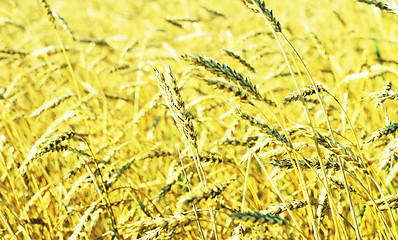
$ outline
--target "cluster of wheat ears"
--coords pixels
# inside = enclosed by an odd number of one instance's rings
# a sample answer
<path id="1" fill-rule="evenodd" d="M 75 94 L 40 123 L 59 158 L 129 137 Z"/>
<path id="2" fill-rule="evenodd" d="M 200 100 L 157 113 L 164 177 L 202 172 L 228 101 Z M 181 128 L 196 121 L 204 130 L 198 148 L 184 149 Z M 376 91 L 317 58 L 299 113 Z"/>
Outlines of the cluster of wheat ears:
<path id="1" fill-rule="evenodd" d="M 179 0 L 169 1 L 83 1 L 43 0 L 33 1 L 5 0 L 0 3 L 0 117 L 0 239 L 341 239 L 396 239 L 398 235 L 398 183 L 397 92 L 398 78 L 398 6 L 396 2 L 371 0 L 273 1 L 252 0 L 198 1 Z"/>

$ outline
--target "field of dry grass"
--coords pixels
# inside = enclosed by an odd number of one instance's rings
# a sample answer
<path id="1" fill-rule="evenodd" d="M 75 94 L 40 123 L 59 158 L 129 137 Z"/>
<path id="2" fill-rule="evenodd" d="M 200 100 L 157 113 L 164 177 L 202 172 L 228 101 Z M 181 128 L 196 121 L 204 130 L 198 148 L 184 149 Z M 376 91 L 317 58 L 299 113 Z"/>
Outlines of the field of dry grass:
<path id="1" fill-rule="evenodd" d="M 225 0 L 169 0 L 100 1 L 56 0 L 2 0 L 0 7 L 0 239 L 340 239 L 395 239 L 398 234 L 398 179 L 398 140 L 395 133 L 398 129 L 398 23 L 398 9 L 395 2 L 342 0 L 296 1 Z"/>

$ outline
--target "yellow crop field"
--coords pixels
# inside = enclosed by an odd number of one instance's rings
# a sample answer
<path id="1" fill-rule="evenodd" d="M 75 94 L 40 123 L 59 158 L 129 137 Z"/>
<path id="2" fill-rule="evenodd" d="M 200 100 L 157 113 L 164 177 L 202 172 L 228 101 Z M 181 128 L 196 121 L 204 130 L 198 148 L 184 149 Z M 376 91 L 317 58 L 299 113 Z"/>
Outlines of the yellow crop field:
<path id="1" fill-rule="evenodd" d="M 398 5 L 397 1 L 359 0 L 281 0 L 277 1 L 265 0 L 118 0 L 1 0 L 0 8 L 0 239 L 91 239 L 332 239 L 396 239 L 398 235 L 398 139 L 396 133 L 398 129 Z"/>

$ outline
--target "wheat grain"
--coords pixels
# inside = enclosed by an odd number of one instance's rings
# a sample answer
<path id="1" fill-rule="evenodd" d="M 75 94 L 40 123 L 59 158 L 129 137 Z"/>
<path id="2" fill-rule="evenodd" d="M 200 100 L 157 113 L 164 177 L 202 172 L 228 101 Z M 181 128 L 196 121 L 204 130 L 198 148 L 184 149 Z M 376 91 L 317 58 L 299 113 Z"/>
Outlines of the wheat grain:
<path id="1" fill-rule="evenodd" d="M 390 81 L 385 87 L 384 89 L 380 91 L 374 92 L 368 95 L 373 99 L 376 99 L 376 103 L 375 106 L 376 108 L 380 106 L 381 107 L 383 103 L 387 100 L 397 100 L 398 98 L 398 91 L 392 90 L 391 89 L 392 86 Z"/>
<path id="2" fill-rule="evenodd" d="M 328 178 L 330 181 L 336 185 L 338 189 L 345 189 L 344 183 L 343 183 L 340 181 L 336 179 L 331 177 L 332 178 Z M 352 186 L 348 185 L 348 190 L 353 193 L 357 193 L 357 192 Z"/>
<path id="3" fill-rule="evenodd" d="M 287 154 L 286 149 L 285 147 L 281 147 L 281 148 L 270 150 L 266 152 L 262 153 L 258 155 L 261 159 L 272 159 L 279 158 Z M 302 143 L 294 143 L 291 148 L 298 152 L 299 151 L 303 149 L 304 147 L 308 147 L 308 144 L 304 142 Z"/>
<path id="4" fill-rule="evenodd" d="M 32 148 L 28 156 L 22 164 L 21 163 L 20 169 L 20 173 L 23 177 L 26 183 L 28 182 L 27 175 L 27 173 L 28 167 L 33 160 L 49 152 L 63 150 L 67 150 L 65 149 L 69 147 L 67 145 L 63 145 L 62 142 L 72 138 L 76 133 L 72 130 L 70 130 L 56 136 L 43 145 L 40 144 L 40 140 L 39 142 L 38 140 Z"/>
<path id="5" fill-rule="evenodd" d="M 365 143 L 369 143 L 374 142 L 378 140 L 384 136 L 390 135 L 391 134 L 395 134 L 395 133 L 398 129 L 398 123 L 394 123 L 386 127 L 382 128 L 381 128 L 372 133 L 369 137 Z"/>
<path id="6" fill-rule="evenodd" d="M 326 212 L 329 208 L 328 199 L 329 201 L 327 193 L 326 188 L 322 188 L 322 190 L 319 199 L 319 205 L 317 209 L 316 215 L 318 219 L 318 222 L 321 222 L 324 218 L 326 214 Z"/>
<path id="7" fill-rule="evenodd" d="M 32 52 L 30 55 L 36 57 L 40 57 L 44 55 L 46 55 L 48 56 L 60 53 L 63 53 L 64 49 L 65 51 L 69 51 L 71 49 L 67 46 L 50 46 L 46 47 L 43 48 L 39 49 L 38 49 Z"/>
<path id="8" fill-rule="evenodd" d="M 312 31 L 310 31 L 311 41 L 312 39 L 314 43 L 318 52 L 319 52 L 322 57 L 328 60 L 330 60 L 329 54 L 325 48 L 325 47 L 316 34 Z"/>
<path id="9" fill-rule="evenodd" d="M 186 111 L 184 102 L 180 94 L 180 91 L 176 83 L 176 79 L 172 75 L 171 69 L 169 69 L 170 85 L 166 82 L 164 75 L 155 68 L 155 72 L 157 79 L 158 83 L 158 87 L 162 90 L 162 94 L 168 106 L 171 111 L 173 117 L 177 123 L 177 127 L 186 140 L 189 141 L 196 149 L 197 143 L 197 135 L 190 117 L 188 111 Z"/>
<path id="10" fill-rule="evenodd" d="M 171 24 L 177 27 L 182 28 L 183 28 L 182 24 L 181 24 L 174 20 L 167 18 L 165 18 L 165 22 L 166 21 Z"/>
<path id="11" fill-rule="evenodd" d="M 199 19 L 183 18 L 172 18 L 174 19 L 168 18 L 169 19 L 170 19 L 177 22 L 186 22 L 193 23 L 200 22 L 200 21 Z"/>
<path id="12" fill-rule="evenodd" d="M 25 27 L 22 25 L 9 18 L 4 17 L 0 17 L 0 25 L 9 24 L 17 27 L 21 29 L 21 30 L 25 30 Z"/>
<path id="13" fill-rule="evenodd" d="M 395 12 L 393 8 L 390 8 L 390 5 L 389 5 L 382 1 L 372 0 L 356 0 L 359 2 L 366 3 L 364 4 L 372 5 L 380 9 L 380 10 L 384 10 L 388 12 Z"/>
<path id="14" fill-rule="evenodd" d="M 240 121 L 241 120 L 237 118 L 233 120 L 228 127 L 224 134 L 222 138 L 222 140 L 229 138 L 233 138 L 232 137 L 235 133 L 238 126 L 239 126 Z"/>
<path id="15" fill-rule="evenodd" d="M 232 211 L 232 212 L 228 214 L 232 219 L 241 221 L 246 224 L 253 226 L 269 225 L 278 224 L 282 225 L 287 223 L 288 222 L 277 215 L 268 214 L 264 214 L 260 212 L 246 212 Z"/>
<path id="16" fill-rule="evenodd" d="M 52 10 L 49 4 L 46 0 L 41 0 L 42 7 L 44 8 L 46 15 L 48 19 L 48 20 L 53 28 L 54 29 L 56 29 L 55 18 Z"/>
<path id="17" fill-rule="evenodd" d="M 111 188 L 115 182 L 117 182 L 121 175 L 122 176 L 136 161 L 140 161 L 148 159 L 171 156 L 173 154 L 172 153 L 165 151 L 150 151 L 144 155 L 136 157 L 131 158 L 125 162 L 123 166 L 119 168 L 117 172 L 113 174 L 111 178 L 109 179 L 105 185 L 107 189 Z"/>
<path id="18" fill-rule="evenodd" d="M 392 195 L 389 195 L 384 198 L 374 200 L 374 202 L 372 201 L 368 201 L 367 204 L 374 206 L 374 204 L 375 203 L 379 208 L 381 210 L 388 210 L 389 208 L 393 209 L 398 208 L 398 195 L 396 194 Z"/>
<path id="19" fill-rule="evenodd" d="M 123 65 L 118 65 L 113 68 L 110 70 L 109 69 L 109 73 L 113 73 L 117 72 L 131 68 L 129 64 L 121 64 Z"/>
<path id="20" fill-rule="evenodd" d="M 182 174 L 182 168 L 178 168 L 179 164 L 177 161 L 174 161 L 170 167 L 167 179 L 166 184 L 161 190 L 155 202 L 159 201 L 162 198 L 166 195 L 166 193 L 170 191 L 172 186 L 174 185 L 181 176 Z"/>
<path id="21" fill-rule="evenodd" d="M 93 216 L 97 210 L 97 205 L 100 201 L 101 200 L 96 200 L 98 201 L 93 202 L 90 207 L 86 210 L 83 216 L 79 219 L 79 223 L 75 226 L 74 231 L 70 237 L 69 236 L 68 240 L 75 240 L 80 239 L 80 237 L 85 235 L 84 230 L 85 232 L 86 225 L 90 223 L 91 216 Z"/>
<path id="22" fill-rule="evenodd" d="M 251 125 L 257 127 L 265 133 L 266 133 L 273 137 L 277 140 L 281 142 L 283 142 L 289 146 L 291 146 L 290 142 L 287 140 L 285 136 L 280 134 L 276 129 L 272 128 L 271 128 L 267 125 L 254 118 L 248 114 L 243 112 L 239 109 L 236 109 L 236 114 L 241 118 L 244 120 L 248 121 Z"/>
<path id="23" fill-rule="evenodd" d="M 228 182 L 225 182 L 206 189 L 198 188 L 194 191 L 187 194 L 181 197 L 177 204 L 178 209 L 182 210 L 186 207 L 190 206 L 192 204 L 196 204 L 200 202 L 201 200 L 205 200 L 209 199 L 214 198 L 222 193 L 231 183 L 233 181 L 237 178 L 236 177 L 232 177 Z"/>
<path id="24" fill-rule="evenodd" d="M 280 22 L 275 18 L 272 10 L 270 11 L 266 6 L 266 5 L 263 1 L 259 0 L 242 0 L 243 3 L 256 14 L 263 15 L 266 19 L 268 24 L 273 28 L 275 32 L 280 32 L 282 31 Z"/>
<path id="25" fill-rule="evenodd" d="M 235 59 L 243 65 L 252 72 L 255 73 L 255 71 L 254 67 L 253 67 L 244 59 L 240 56 L 233 52 L 227 49 L 223 48 L 222 50 L 229 56 Z"/>
<path id="26" fill-rule="evenodd" d="M 297 165 L 297 160 L 292 160 L 288 158 L 284 158 L 286 159 L 273 159 L 273 160 L 269 162 L 272 166 L 277 167 L 283 169 L 294 169 L 294 165 Z M 321 169 L 321 166 L 318 158 L 314 158 L 310 159 L 298 160 L 301 169 L 306 170 L 310 168 Z M 325 169 L 328 169 L 339 170 L 339 166 L 337 162 L 332 158 L 327 158 L 324 162 Z"/>
<path id="27" fill-rule="evenodd" d="M 392 67 L 381 65 L 372 65 L 372 66 L 365 68 L 367 69 L 359 73 L 351 74 L 345 77 L 344 82 L 348 83 L 358 79 L 364 78 L 367 79 L 367 78 L 372 79 L 378 77 L 376 76 L 381 76 L 386 73 L 393 73 L 396 75 L 398 75 L 398 73 L 397 69 Z"/>
<path id="28" fill-rule="evenodd" d="M 105 39 L 93 38 L 89 37 L 85 37 L 75 36 L 74 39 L 76 42 L 89 43 L 93 43 L 100 46 L 104 46 L 108 47 L 112 49 L 112 48 Z"/>
<path id="29" fill-rule="evenodd" d="M 226 145 L 239 146 L 251 148 L 257 144 L 255 143 L 259 140 L 259 136 L 251 136 L 253 137 L 249 137 L 246 139 L 230 138 L 228 138 L 221 142 L 215 144 Z M 273 141 L 272 139 L 269 140 Z"/>
<path id="30" fill-rule="evenodd" d="M 51 100 L 46 102 L 28 116 L 32 117 L 37 116 L 41 114 L 45 111 L 49 109 L 54 108 L 71 97 L 75 96 L 77 95 L 69 91 L 70 92 L 59 97 L 56 97 Z"/>
<path id="31" fill-rule="evenodd" d="M 211 9 L 208 8 L 204 6 L 201 7 L 204 9 L 212 15 L 217 17 L 221 17 L 226 18 L 226 16 L 218 11 Z"/>
<path id="32" fill-rule="evenodd" d="M 66 30 L 66 31 L 73 40 L 75 40 L 75 36 L 74 32 L 70 27 L 67 21 L 61 16 L 58 13 L 54 12 L 53 12 L 55 19 L 56 17 L 58 21 L 64 30 Z"/>
<path id="33" fill-rule="evenodd" d="M 213 103 L 212 103 L 205 107 L 201 108 L 198 109 L 199 112 L 206 113 L 210 111 L 215 110 L 215 109 L 226 105 L 228 101 L 229 100 L 225 100 L 223 101 L 216 101 Z"/>
<path id="34" fill-rule="evenodd" d="M 264 211 L 260 211 L 261 213 L 266 214 L 276 215 L 281 213 L 287 211 L 287 209 L 291 210 L 301 208 L 307 205 L 307 202 L 304 200 L 294 200 L 285 204 L 282 204 L 278 206 L 273 206 L 269 207 L 269 210 Z"/>
<path id="35" fill-rule="evenodd" d="M 25 56 L 27 56 L 29 53 L 23 50 L 5 49 L 7 50 L 0 50 L 0 54 L 1 53 L 9 55 L 18 55 L 22 57 Z"/>
<path id="36" fill-rule="evenodd" d="M 214 164 L 220 164 L 229 163 L 233 163 L 233 160 L 226 157 L 222 155 L 212 152 L 206 151 L 206 152 L 199 155 L 199 158 L 202 163 L 209 163 L 213 165 Z M 191 158 L 192 160 L 192 157 L 188 157 Z"/>
<path id="37" fill-rule="evenodd" d="M 226 92 L 230 92 L 234 94 L 234 97 L 238 98 L 242 103 L 249 103 L 250 105 L 254 105 L 253 104 L 250 100 L 250 98 L 248 94 L 238 87 L 236 87 L 222 81 L 213 79 L 203 79 L 207 84 L 212 86 L 215 88 Z"/>
<path id="38" fill-rule="evenodd" d="M 283 104 L 287 105 L 288 104 L 294 101 L 298 101 L 300 98 L 301 97 L 307 97 L 316 93 L 316 92 L 313 86 L 307 86 L 307 87 L 300 89 L 301 94 L 300 95 L 298 91 L 296 91 L 292 93 L 288 96 L 283 99 Z M 326 88 L 321 84 L 317 84 L 316 87 L 318 92 L 328 92 Z"/>
<path id="39" fill-rule="evenodd" d="M 243 90 L 256 99 L 264 102 L 272 106 L 275 106 L 275 103 L 273 101 L 261 96 L 256 86 L 251 82 L 249 78 L 245 77 L 241 74 L 235 70 L 234 70 L 225 64 L 221 64 L 214 60 L 213 59 L 201 56 L 193 56 L 183 55 L 182 58 L 186 61 L 190 62 L 195 65 L 203 67 L 208 71 L 213 74 L 217 76 L 222 77 L 234 84 L 238 86 Z"/>
<path id="40" fill-rule="evenodd" d="M 398 161 L 398 140 L 396 137 L 395 139 L 391 141 L 387 147 L 383 150 L 382 155 L 380 160 L 380 164 L 379 171 L 380 171 L 388 166 L 388 168 L 394 163 Z"/>
<path id="41" fill-rule="evenodd" d="M 315 136 L 317 140 L 317 142 L 327 150 L 335 154 L 340 157 L 341 157 L 355 166 L 360 167 L 361 167 L 362 160 L 361 160 L 360 156 L 356 155 L 349 147 L 345 147 L 341 144 L 338 142 L 334 142 L 333 140 L 326 136 L 316 131 L 315 132 Z"/>
<path id="42" fill-rule="evenodd" d="M 183 214 L 176 213 L 176 214 L 164 218 L 148 219 L 143 219 L 139 221 L 132 224 L 127 225 L 126 227 L 130 228 L 130 227 L 134 229 L 134 231 L 142 233 L 160 228 L 158 230 L 164 232 L 180 226 L 185 226 L 191 223 L 192 219 Z"/>

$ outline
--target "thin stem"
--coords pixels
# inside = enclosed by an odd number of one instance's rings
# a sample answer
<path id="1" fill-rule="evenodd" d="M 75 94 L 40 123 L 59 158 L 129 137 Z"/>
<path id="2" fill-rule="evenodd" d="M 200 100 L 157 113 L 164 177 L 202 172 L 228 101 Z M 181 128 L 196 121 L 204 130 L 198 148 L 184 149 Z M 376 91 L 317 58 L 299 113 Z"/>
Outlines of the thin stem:
<path id="1" fill-rule="evenodd" d="M 311 75 L 309 71 L 301 57 L 294 47 L 281 31 L 280 34 L 299 60 L 306 72 L 307 76 L 308 76 L 311 83 L 315 90 L 318 99 L 325 117 L 326 122 L 330 132 L 333 142 L 336 142 L 332 128 L 326 111 L 324 107 L 323 102 L 321 98 L 318 90 L 316 87 L 315 81 L 313 80 Z M 362 239 L 356 218 L 355 209 L 354 209 L 347 181 L 344 172 L 342 159 L 338 156 L 337 157 L 338 161 L 342 175 L 345 188 L 348 199 L 348 202 L 350 207 L 350 211 L 352 215 L 353 220 L 357 239 Z M 326 182 L 327 182 L 326 173 L 325 175 L 324 169 L 324 165 L 323 167 L 324 177 Z M 315 139 L 315 133 L 313 132 L 314 139 Z M 311 130 L 313 131 L 313 129 L 311 125 Z M 321 160 L 321 165 L 323 165 L 323 163 Z M 327 183 L 326 186 L 330 186 Z M 316 139 L 315 142 L 317 144 Z"/>

